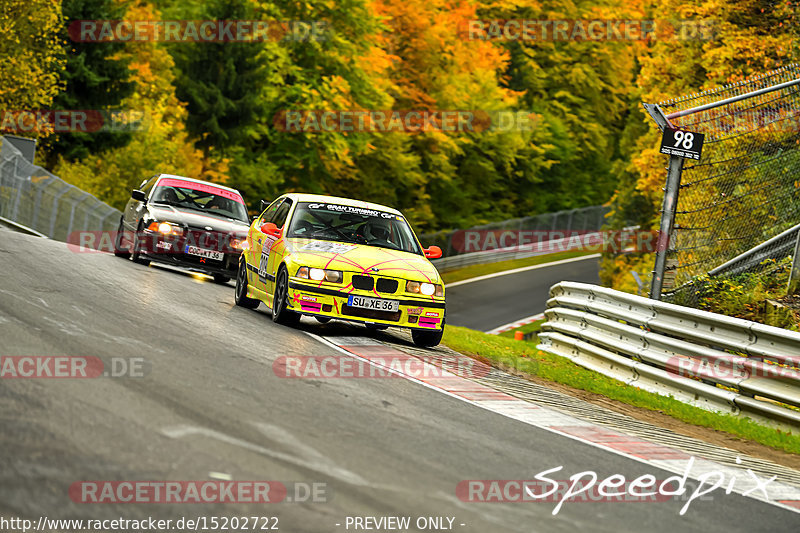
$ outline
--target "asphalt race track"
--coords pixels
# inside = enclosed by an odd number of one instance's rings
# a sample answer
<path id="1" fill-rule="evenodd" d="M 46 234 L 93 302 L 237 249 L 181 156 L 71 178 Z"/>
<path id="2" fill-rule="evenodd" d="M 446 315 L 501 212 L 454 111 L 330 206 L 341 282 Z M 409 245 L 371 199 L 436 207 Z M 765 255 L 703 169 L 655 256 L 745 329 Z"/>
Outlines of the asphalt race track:
<path id="1" fill-rule="evenodd" d="M 562 281 L 572 281 L 597 284 L 599 280 L 599 258 L 592 257 L 526 271 L 453 286 L 447 285 L 447 323 L 483 331 L 488 331 L 511 322 L 543 312 L 548 298 L 550 286 Z"/>
<path id="2" fill-rule="evenodd" d="M 278 516 L 280 532 L 353 532 L 345 526 L 348 516 L 454 517 L 453 530 L 461 532 L 696 531 L 719 533 L 797 530 L 798 514 L 734 494 L 717 496 L 711 501 L 696 501 L 684 516 L 679 516 L 682 500 L 653 503 L 596 502 L 568 503 L 553 517 L 554 503 L 465 503 L 456 496 L 456 485 L 464 479 L 531 479 L 536 473 L 562 465 L 564 477 L 591 469 L 603 477 L 621 473 L 629 479 L 648 473 L 662 480 L 671 473 L 515 421 L 403 379 L 284 379 L 273 374 L 273 361 L 284 355 L 346 356 L 306 334 L 303 329 L 328 336 L 365 334 L 363 329 L 335 323 L 324 326 L 304 320 L 300 330 L 275 325 L 263 305 L 255 312 L 233 306 L 233 285 L 220 286 L 169 270 L 138 265 L 106 254 L 72 252 L 65 244 L 0 230 L 0 356 L 96 356 L 109 365 L 113 358 L 141 358 L 147 371 L 143 377 L 80 379 L 0 379 L 0 517 L 83 519 Z M 326 496 L 316 503 L 212 504 L 75 503 L 68 494 L 71 484 L 87 480 L 210 480 L 274 480 L 291 487 L 323 482 Z M 589 261 L 551 272 L 539 270 L 517 280 L 531 288 L 510 314 L 493 316 L 486 326 L 542 309 L 544 287 L 564 278 L 582 279 L 596 263 Z"/>

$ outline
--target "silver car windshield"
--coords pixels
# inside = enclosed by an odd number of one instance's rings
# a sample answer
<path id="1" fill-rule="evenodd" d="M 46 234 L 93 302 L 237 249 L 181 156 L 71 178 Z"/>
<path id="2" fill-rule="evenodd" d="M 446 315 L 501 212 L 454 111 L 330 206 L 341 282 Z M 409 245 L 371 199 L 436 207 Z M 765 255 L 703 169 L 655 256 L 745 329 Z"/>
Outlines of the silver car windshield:
<path id="1" fill-rule="evenodd" d="M 248 222 L 247 210 L 244 204 L 233 196 L 229 198 L 209 192 L 197 190 L 187 183 L 187 186 L 157 186 L 151 197 L 150 202 L 170 205 L 200 212 L 211 215 L 224 217 L 244 222 Z"/>
<path id="2" fill-rule="evenodd" d="M 422 252 L 407 222 L 402 216 L 382 211 L 338 204 L 305 202 L 300 202 L 297 207 L 292 218 L 287 237 L 292 238 L 304 238 L 360 244 L 408 252 L 422 255 Z"/>

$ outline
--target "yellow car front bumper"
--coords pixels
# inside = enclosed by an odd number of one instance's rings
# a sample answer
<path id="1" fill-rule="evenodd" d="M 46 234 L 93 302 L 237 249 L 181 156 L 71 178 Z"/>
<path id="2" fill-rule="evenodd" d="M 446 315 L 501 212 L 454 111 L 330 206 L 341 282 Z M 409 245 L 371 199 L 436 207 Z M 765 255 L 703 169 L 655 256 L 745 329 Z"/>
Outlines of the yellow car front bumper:
<path id="1" fill-rule="evenodd" d="M 292 310 L 306 315 L 327 317 L 363 323 L 369 323 L 427 331 L 442 330 L 445 320 L 445 298 L 415 297 L 406 294 L 382 295 L 371 292 L 352 289 L 348 291 L 308 284 L 306 279 L 290 278 L 288 294 L 289 305 Z M 351 295 L 399 301 L 398 311 L 385 311 L 349 306 L 348 302 Z"/>

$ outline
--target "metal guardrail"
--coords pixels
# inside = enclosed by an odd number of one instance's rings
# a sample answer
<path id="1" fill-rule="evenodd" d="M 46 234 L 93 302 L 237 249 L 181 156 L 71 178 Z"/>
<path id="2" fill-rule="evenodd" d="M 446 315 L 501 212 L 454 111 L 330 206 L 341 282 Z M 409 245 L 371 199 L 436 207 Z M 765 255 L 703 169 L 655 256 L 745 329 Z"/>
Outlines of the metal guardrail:
<path id="1" fill-rule="evenodd" d="M 48 237 L 44 234 L 26 226 L 17 223 L 4 217 L 0 216 L 0 227 L 6 226 L 15 231 L 47 239 Z"/>
<path id="2" fill-rule="evenodd" d="M 754 269 L 762 262 L 768 259 L 781 259 L 792 254 L 800 228 L 800 223 L 774 237 L 741 254 L 719 266 L 709 271 L 709 275 L 713 276 L 724 275 L 734 275 Z"/>
<path id="3" fill-rule="evenodd" d="M 505 248 L 476 252 L 467 253 L 433 260 L 432 262 L 439 272 L 445 272 L 467 266 L 482 264 L 487 264 L 504 261 L 527 258 L 559 252 L 571 251 L 581 249 L 581 247 L 575 245 L 574 239 L 565 238 Z M 583 235 L 588 239 L 600 235 L 599 231 Z"/>
<path id="4" fill-rule="evenodd" d="M 637 296 L 590 284 L 563 282 L 552 287 L 538 348 L 570 359 L 577 364 L 637 387 L 711 410 L 734 415 L 742 415 L 795 431 L 800 427 L 800 386 L 800 333 Z"/>
<path id="5" fill-rule="evenodd" d="M 558 240 L 554 234 L 569 235 L 576 233 L 582 234 L 600 231 L 606 222 L 606 217 L 611 207 L 600 205 L 541 214 L 533 216 L 506 220 L 475 226 L 465 229 L 418 234 L 420 241 L 424 246 L 437 245 L 442 249 L 444 257 L 433 262 L 441 272 L 471 265 L 490 263 L 507 260 L 531 257 L 546 252 L 538 252 L 528 244 L 505 248 L 493 246 L 479 251 L 470 249 L 466 244 L 465 235 L 494 233 L 499 236 L 506 232 L 518 236 L 525 232 L 538 233 L 552 233 L 546 240 L 535 236 L 533 240 L 552 241 Z"/>
<path id="6" fill-rule="evenodd" d="M 79 232 L 115 231 L 118 227 L 121 212 L 38 166 L 32 164 L 4 137 L 0 136 L 0 216 L 11 224 L 59 241 L 68 241 Z"/>

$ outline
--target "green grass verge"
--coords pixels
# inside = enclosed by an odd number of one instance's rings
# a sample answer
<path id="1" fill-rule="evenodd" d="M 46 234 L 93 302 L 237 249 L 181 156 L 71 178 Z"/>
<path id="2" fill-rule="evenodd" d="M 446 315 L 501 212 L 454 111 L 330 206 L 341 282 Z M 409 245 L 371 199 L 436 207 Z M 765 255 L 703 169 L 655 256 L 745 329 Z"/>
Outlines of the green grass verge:
<path id="1" fill-rule="evenodd" d="M 797 435 L 766 427 L 750 420 L 730 415 L 717 414 L 681 402 L 673 398 L 648 392 L 579 366 L 564 358 L 538 350 L 534 342 L 521 342 L 501 336 L 491 335 L 465 328 L 447 325 L 442 343 L 457 351 L 477 358 L 500 368 L 512 368 L 529 375 L 594 393 L 638 407 L 660 412 L 688 423 L 721 431 L 791 453 L 800 453 L 800 439 Z"/>
<path id="2" fill-rule="evenodd" d="M 519 331 L 523 333 L 537 333 L 541 330 L 541 326 L 546 320 L 543 319 L 527 324 L 521 327 L 503 332 L 498 335 L 509 338 L 514 339 L 515 332 Z M 535 336 L 528 341 L 530 342 L 534 342 L 537 340 Z"/>
<path id="3" fill-rule="evenodd" d="M 565 259 L 594 254 L 596 251 L 577 250 L 573 251 L 561 252 L 521 259 L 517 259 L 493 263 L 467 266 L 459 269 L 448 271 L 441 274 L 445 284 L 512 269 L 553 262 Z"/>

